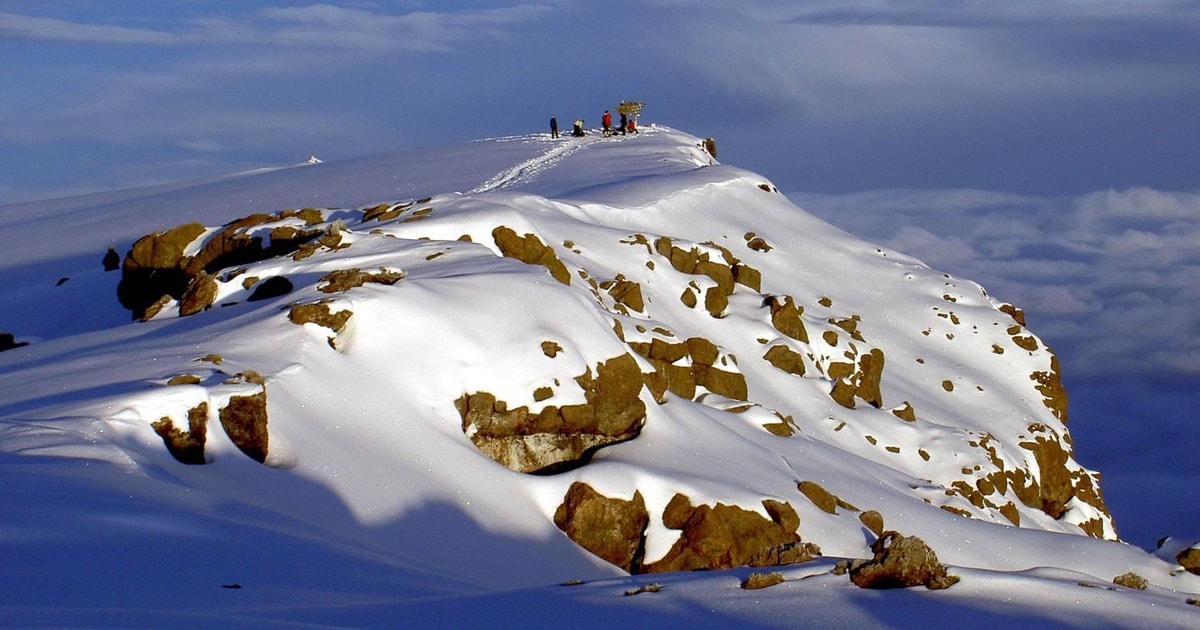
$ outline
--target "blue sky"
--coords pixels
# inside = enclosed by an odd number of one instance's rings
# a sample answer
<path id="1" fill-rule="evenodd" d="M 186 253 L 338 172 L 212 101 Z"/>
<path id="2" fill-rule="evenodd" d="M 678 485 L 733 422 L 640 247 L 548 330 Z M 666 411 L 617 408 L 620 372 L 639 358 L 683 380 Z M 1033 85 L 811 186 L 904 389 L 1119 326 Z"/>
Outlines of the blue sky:
<path id="1" fill-rule="evenodd" d="M 362 1 L 338 3 L 128 0 L 123 2 L 4 0 L 0 2 L 0 58 L 5 68 L 0 101 L 0 204 L 201 177 L 319 157 L 328 161 L 542 130 L 550 115 L 598 124 L 601 112 L 626 98 L 647 102 L 644 119 L 717 139 L 720 160 L 767 175 L 803 207 L 846 229 L 919 257 L 933 266 L 981 282 L 992 294 L 1026 308 L 1032 328 L 1060 353 L 1073 405 L 1072 425 L 1083 464 L 1103 470 L 1123 534 L 1142 544 L 1181 530 L 1200 537 L 1200 508 L 1190 506 L 1200 467 L 1178 444 L 1200 440 L 1200 153 L 1200 2 L 1193 0 L 1066 0 L 843 2 L 660 0 L 481 2 Z"/>

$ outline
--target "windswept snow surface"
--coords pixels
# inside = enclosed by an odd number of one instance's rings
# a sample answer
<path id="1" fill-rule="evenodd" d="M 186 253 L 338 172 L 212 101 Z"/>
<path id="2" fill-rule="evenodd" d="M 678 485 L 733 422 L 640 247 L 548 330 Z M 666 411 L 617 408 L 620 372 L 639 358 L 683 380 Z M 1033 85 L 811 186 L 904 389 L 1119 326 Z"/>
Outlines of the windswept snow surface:
<path id="1" fill-rule="evenodd" d="M 952 487 L 981 487 L 998 468 L 1038 470 L 1039 463 L 1021 441 L 1069 439 L 1030 377 L 1052 365 L 1049 351 L 975 284 L 849 236 L 796 208 L 762 176 L 713 161 L 697 137 L 651 125 L 635 136 L 550 139 L 543 135 L 496 138 L 444 149 L 284 168 L 193 183 L 0 207 L 0 329 L 29 344 L 0 353 L 0 625 L 7 627 L 595 627 L 628 626 L 925 628 L 931 624 L 1033 627 L 1191 628 L 1200 625 L 1200 578 L 1140 549 L 1116 541 L 1111 521 L 1076 495 L 1057 519 L 1019 500 L 1013 488 L 990 493 L 983 507 Z M 465 433 L 454 400 L 484 390 L 516 407 L 583 403 L 573 379 L 636 344 L 703 337 L 718 344 L 720 368 L 743 376 L 749 392 L 744 402 L 700 390 L 694 400 L 668 393 L 661 404 L 643 389 L 648 418 L 638 438 L 600 450 L 588 465 L 551 476 L 515 473 L 481 454 Z M 583 550 L 556 528 L 552 515 L 574 480 L 615 498 L 642 493 L 651 516 L 645 560 L 663 557 L 677 536 L 659 517 L 674 493 L 685 493 L 693 504 L 731 503 L 763 514 L 762 499 L 787 501 L 801 514 L 800 536 L 821 546 L 823 559 L 778 569 L 788 581 L 763 591 L 738 588 L 749 569 L 632 577 Z M 213 308 L 181 318 L 172 304 L 148 322 L 135 322 L 115 298 L 120 272 L 103 272 L 99 260 L 110 244 L 123 254 L 141 235 L 196 221 L 212 229 L 249 214 L 315 207 L 345 247 L 250 263 L 222 274 Z M 872 537 L 855 510 L 880 511 L 888 528 L 924 538 L 961 581 L 947 590 L 862 591 L 831 571 L 837 559 L 869 557 Z M 761 287 L 738 284 L 722 308 L 705 306 L 713 277 L 678 272 L 656 248 L 658 238 L 723 259 L 729 255 L 761 272 Z M 218 407 L 266 389 L 271 447 L 264 465 L 243 455 L 216 419 Z M 832 400 L 829 372 L 875 348 L 885 356 L 879 409 L 859 399 L 853 410 Z M 185 465 L 172 458 L 150 425 L 164 416 L 183 424 L 200 403 L 208 404 L 207 465 Z M 540 237 L 571 273 L 567 286 L 544 268 L 502 256 L 491 233 L 500 225 Z M 320 291 L 324 274 L 349 267 L 404 273 L 396 285 L 369 284 L 331 295 Z M 320 300 L 353 316 L 342 331 L 288 320 L 292 305 Z M 803 306 L 808 343 L 783 334 L 772 323 L 767 300 L 781 295 Z M 851 505 L 828 514 L 800 494 L 798 481 L 814 481 Z M 295 284 L 287 295 L 250 302 L 250 279 L 281 275 Z M 806 357 L 804 377 L 777 369 L 762 358 L 775 345 Z M 640 284 L 643 308 L 618 303 L 605 284 L 620 279 Z M 362 209 L 381 203 L 403 205 L 404 214 L 364 221 Z M 1150 582 L 1144 592 L 1112 584 L 1113 577 L 1132 571 Z M 1091 481 L 1093 474 L 1068 458 L 1063 473 Z M 763 425 L 788 422 L 792 436 L 774 435 Z M 916 411 L 912 422 L 892 414 L 906 403 Z M 560 344 L 557 357 L 542 350 L 544 340 Z M 1021 527 L 997 511 L 1009 503 Z M 625 595 L 652 582 L 660 591 Z M 1109 541 L 1084 535 L 1088 523 Z"/>

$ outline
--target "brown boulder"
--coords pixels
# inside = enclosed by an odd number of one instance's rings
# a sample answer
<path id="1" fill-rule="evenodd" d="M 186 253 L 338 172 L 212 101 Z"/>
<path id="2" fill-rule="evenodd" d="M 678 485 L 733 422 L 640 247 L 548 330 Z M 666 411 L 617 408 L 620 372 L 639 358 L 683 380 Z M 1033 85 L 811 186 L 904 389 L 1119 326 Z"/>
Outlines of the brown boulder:
<path id="1" fill-rule="evenodd" d="M 125 256 L 122 266 L 122 278 L 117 287 L 118 299 L 123 306 L 130 310 L 134 319 L 149 319 L 146 310 L 167 295 L 179 299 L 187 287 L 191 277 L 185 270 L 189 261 L 184 255 L 185 248 L 205 232 L 206 228 L 198 223 L 188 223 L 163 232 L 156 232 L 139 238 Z"/>
<path id="2" fill-rule="evenodd" d="M 1179 553 L 1176 557 L 1177 562 L 1187 571 L 1200 576 L 1200 543 L 1199 543 Z"/>
<path id="3" fill-rule="evenodd" d="M 683 342 L 673 343 L 654 337 L 650 342 L 630 342 L 630 347 L 655 365 L 655 372 L 644 376 L 647 384 L 655 394 L 656 400 L 662 401 L 662 394 L 669 391 L 683 398 L 692 399 L 696 398 L 696 387 L 701 386 L 716 394 L 737 400 L 748 400 L 748 390 L 744 375 L 739 372 L 717 368 L 715 364 L 727 364 L 727 360 L 721 357 L 720 348 L 710 340 L 700 337 L 692 337 Z M 690 358 L 690 365 L 674 365 L 683 358 Z"/>
<path id="4" fill-rule="evenodd" d="M 763 357 L 767 361 L 776 368 L 797 376 L 804 376 L 806 369 L 803 355 L 792 350 L 785 345 L 780 344 L 771 347 Z"/>
<path id="5" fill-rule="evenodd" d="M 948 588 L 960 579 L 956 576 L 948 576 L 945 565 L 939 562 L 935 553 L 923 540 L 914 536 L 907 537 L 894 531 L 885 531 L 872 545 L 873 559 L 853 562 L 849 568 L 850 579 L 857 587 L 874 589 L 901 588 L 923 585 L 932 590 Z"/>
<path id="6" fill-rule="evenodd" d="M 644 553 L 645 531 L 649 522 L 649 515 L 640 492 L 635 492 L 633 498 L 627 501 L 603 496 L 586 484 L 576 481 L 570 487 L 554 516 L 555 525 L 575 542 L 597 556 L 630 573 L 639 573 Z"/>
<path id="7" fill-rule="evenodd" d="M 566 267 L 558 257 L 553 248 L 547 245 L 535 235 L 530 232 L 521 237 L 513 230 L 505 226 L 499 226 L 492 231 L 493 238 L 498 248 L 503 256 L 517 259 L 524 263 L 544 266 L 556 280 L 568 286 L 571 282 L 570 274 Z"/>
<path id="8" fill-rule="evenodd" d="M 770 313 L 773 326 L 782 333 L 804 343 L 809 343 L 808 333 L 801 319 L 803 308 L 796 305 L 791 296 L 777 297 L 773 296 L 767 299 L 767 305 L 770 309 Z"/>
<path id="9" fill-rule="evenodd" d="M 265 462 L 268 452 L 269 438 L 267 428 L 268 421 L 266 392 L 264 387 L 259 393 L 246 396 L 231 396 L 227 406 L 220 409 L 219 414 L 221 425 L 230 439 L 244 454 L 261 463 Z"/>
<path id="10" fill-rule="evenodd" d="M 202 271 L 190 279 L 184 294 L 180 297 L 179 312 L 180 316 L 188 316 L 210 308 L 216 299 L 218 288 L 216 277 L 212 274 Z"/>

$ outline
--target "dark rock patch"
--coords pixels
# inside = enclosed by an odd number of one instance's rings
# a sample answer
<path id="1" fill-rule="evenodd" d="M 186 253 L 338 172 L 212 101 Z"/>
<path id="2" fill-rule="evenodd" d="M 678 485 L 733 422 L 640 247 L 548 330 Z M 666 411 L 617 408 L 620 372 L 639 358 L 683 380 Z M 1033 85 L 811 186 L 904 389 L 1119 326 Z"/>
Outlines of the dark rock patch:
<path id="1" fill-rule="evenodd" d="M 250 302 L 265 300 L 285 295 L 291 292 L 294 288 L 293 283 L 284 276 L 272 276 L 256 284 L 251 294 L 246 300 Z"/>

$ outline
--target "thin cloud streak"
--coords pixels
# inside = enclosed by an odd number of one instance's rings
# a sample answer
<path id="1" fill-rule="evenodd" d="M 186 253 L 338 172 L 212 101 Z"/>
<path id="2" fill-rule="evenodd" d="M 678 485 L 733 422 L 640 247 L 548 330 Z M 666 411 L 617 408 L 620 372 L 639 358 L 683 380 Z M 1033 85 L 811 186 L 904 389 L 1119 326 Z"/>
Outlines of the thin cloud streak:
<path id="1" fill-rule="evenodd" d="M 973 1 L 953 3 L 907 0 L 903 2 L 888 1 L 868 5 L 848 6 L 840 5 L 802 10 L 786 20 L 791 23 L 837 26 L 842 25 L 881 25 L 915 27 L 983 29 L 998 29 L 1018 27 L 1119 26 L 1123 28 L 1153 26 L 1177 26 L 1180 20 L 1200 20 L 1200 5 L 1194 2 L 1162 1 L 1157 2 L 1129 1 L 1053 3 L 1042 0 L 1011 0 L 1003 3 Z"/>
<path id="2" fill-rule="evenodd" d="M 187 38 L 176 34 L 152 30 L 120 26 L 96 25 L 57 19 L 4 13 L 0 13 L 0 39 L 18 39 L 113 45 L 171 45 L 180 43 Z"/>
<path id="3" fill-rule="evenodd" d="M 163 46 L 194 45 L 212 46 L 231 45 L 275 46 L 297 48 L 315 47 L 348 50 L 426 52 L 443 52 L 454 50 L 454 44 L 480 37 L 504 38 L 506 27 L 540 17 L 550 9 L 541 6 L 525 5 L 503 8 L 441 13 L 423 11 L 398 14 L 324 4 L 315 4 L 302 7 L 265 8 L 243 18 L 208 16 L 187 21 L 178 32 L 97 24 L 0 12 L 0 38 L 106 45 L 140 45 Z"/>

